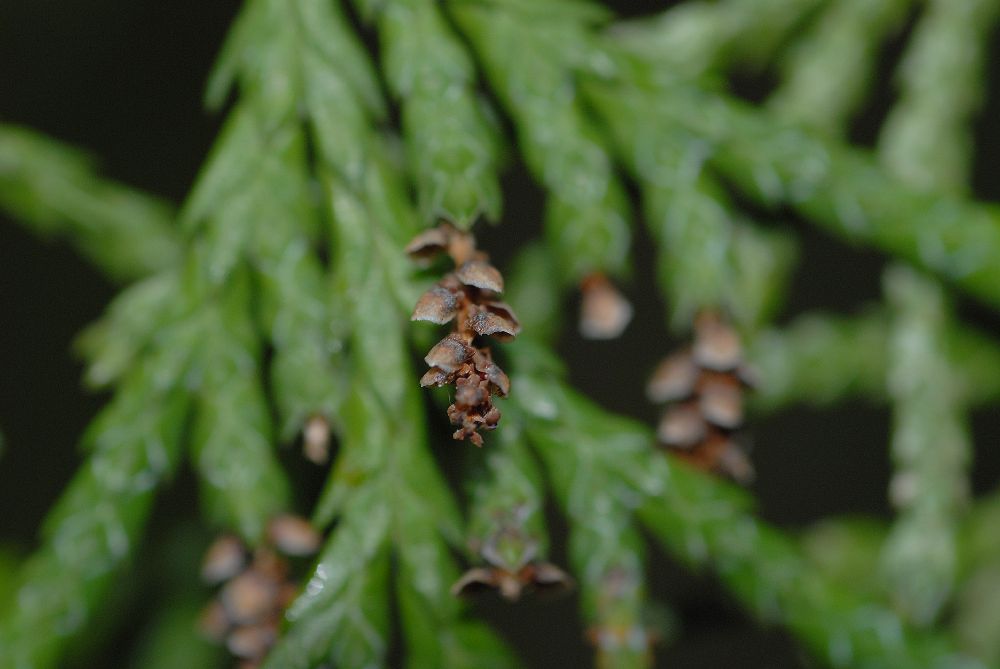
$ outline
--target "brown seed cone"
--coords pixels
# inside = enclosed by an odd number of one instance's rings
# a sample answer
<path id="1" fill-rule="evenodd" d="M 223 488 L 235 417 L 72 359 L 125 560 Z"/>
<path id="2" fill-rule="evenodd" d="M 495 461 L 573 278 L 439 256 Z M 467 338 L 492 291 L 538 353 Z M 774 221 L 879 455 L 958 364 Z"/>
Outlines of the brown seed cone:
<path id="1" fill-rule="evenodd" d="M 580 283 L 581 301 L 578 329 L 584 338 L 595 340 L 605 340 L 618 338 L 625 330 L 633 317 L 634 311 L 632 305 L 607 277 L 600 273 L 587 275 Z"/>
<path id="2" fill-rule="evenodd" d="M 267 653 L 276 640 L 278 627 L 277 620 L 268 620 L 257 624 L 238 627 L 228 634 L 226 641 L 227 649 L 235 656 L 244 660 L 257 661 L 261 660 Z"/>
<path id="3" fill-rule="evenodd" d="M 278 584 L 266 575 L 251 567 L 227 583 L 220 595 L 220 599 L 231 622 L 238 625 L 254 623 L 265 618 L 272 610 L 276 601 L 278 590 Z"/>
<path id="4" fill-rule="evenodd" d="M 750 482 L 754 475 L 752 465 L 743 450 L 732 437 L 744 423 L 744 393 L 754 376 L 746 367 L 738 334 L 717 312 L 703 312 L 696 318 L 694 340 L 691 346 L 669 356 L 657 367 L 647 388 L 647 394 L 651 400 L 669 403 L 657 429 L 658 438 L 662 446 L 693 466 L 725 476 L 742 483 Z"/>
<path id="5" fill-rule="evenodd" d="M 495 591 L 508 601 L 516 601 L 526 592 L 548 595 L 568 592 L 574 585 L 573 579 L 558 567 L 537 557 L 537 543 L 524 536 L 519 528 L 503 524 L 481 545 L 478 552 L 487 565 L 475 567 L 467 571 L 451 588 L 452 594 L 457 596 L 474 594 L 485 591 Z M 499 550 L 496 543 L 504 540 L 505 535 L 521 542 L 524 550 L 511 560 L 509 553 Z"/>
<path id="6" fill-rule="evenodd" d="M 268 523 L 267 530 L 268 539 L 283 553 L 290 556 L 307 556 L 316 553 L 319 548 L 322 537 L 306 519 L 290 514 L 282 514 L 275 517 Z"/>
<path id="7" fill-rule="evenodd" d="M 284 556 L 305 556 L 317 551 L 322 538 L 305 519 L 288 514 L 275 516 L 268 524 L 263 542 L 251 553 L 239 539 L 231 535 L 225 535 L 212 544 L 205 558 L 203 572 L 207 581 L 221 584 L 217 597 L 206 606 L 199 620 L 199 627 L 205 635 L 219 643 L 225 643 L 230 652 L 245 662 L 239 666 L 257 666 L 275 642 L 282 614 L 297 595 L 298 588 L 290 577 L 291 565 Z"/>
<path id="8" fill-rule="evenodd" d="M 203 609 L 198 620 L 198 630 L 210 640 L 218 643 L 223 641 L 232 625 L 223 605 L 218 599 L 212 599 Z"/>
<path id="9" fill-rule="evenodd" d="M 211 545 L 206 553 L 201 566 L 201 577 L 206 583 L 214 584 L 229 580 L 243 570 L 248 558 L 247 550 L 242 541 L 234 535 L 227 535 L 219 536 Z"/>
<path id="10" fill-rule="evenodd" d="M 306 458 L 312 462 L 319 465 L 325 464 L 329 460 L 330 437 L 330 422 L 322 415 L 313 415 L 308 420 L 302 430 L 303 442 L 303 452 Z"/>
<path id="11" fill-rule="evenodd" d="M 458 427 L 452 436 L 458 440 L 467 439 L 479 447 L 484 443 L 480 431 L 496 429 L 501 413 L 493 404 L 493 396 L 506 397 L 510 390 L 510 379 L 492 360 L 489 349 L 476 343 L 478 338 L 493 337 L 499 340 L 510 340 L 520 332 L 520 324 L 511 307 L 497 299 L 505 286 L 501 273 L 489 263 L 486 254 L 477 251 L 471 234 L 459 231 L 448 223 L 417 235 L 405 250 L 417 261 L 446 252 L 457 268 L 423 294 L 415 307 L 411 319 L 452 325 L 452 331 L 432 348 L 424 358 L 430 369 L 420 379 L 421 387 L 454 385 L 453 403 L 448 407 L 447 414 L 452 424 Z"/>

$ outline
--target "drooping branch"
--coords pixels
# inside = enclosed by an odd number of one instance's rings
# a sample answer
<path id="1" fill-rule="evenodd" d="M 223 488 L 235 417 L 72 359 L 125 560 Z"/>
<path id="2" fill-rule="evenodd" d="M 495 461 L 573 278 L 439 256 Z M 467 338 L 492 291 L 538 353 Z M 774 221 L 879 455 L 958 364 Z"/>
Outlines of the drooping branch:
<path id="1" fill-rule="evenodd" d="M 116 281 L 133 280 L 176 265 L 181 258 L 181 246 L 171 206 L 162 200 L 100 177 L 96 174 L 91 160 L 78 151 L 24 128 L 0 125 L 0 207 L 9 211 L 17 220 L 40 234 L 64 237 L 86 257 Z"/>

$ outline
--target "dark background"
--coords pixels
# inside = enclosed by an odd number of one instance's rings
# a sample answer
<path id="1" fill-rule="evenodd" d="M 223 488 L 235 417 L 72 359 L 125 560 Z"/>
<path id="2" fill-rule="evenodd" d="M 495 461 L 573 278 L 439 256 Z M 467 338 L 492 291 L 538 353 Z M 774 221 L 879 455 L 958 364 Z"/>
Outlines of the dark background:
<path id="1" fill-rule="evenodd" d="M 98 157 L 106 175 L 180 203 L 194 180 L 221 121 L 202 110 L 201 95 L 204 80 L 239 3 L 234 0 L 160 2 L 149 0 L 10 0 L 0 3 L 0 121 L 26 125 L 88 150 Z M 82 390 L 81 367 L 71 350 L 73 337 L 100 314 L 116 290 L 64 243 L 40 240 L 0 214 L 0 425 L 7 443 L 0 455 L 0 542 L 24 553 L 36 545 L 38 524 L 80 461 L 77 439 L 106 398 Z M 832 514 L 890 515 L 885 495 L 889 472 L 887 451 L 888 411 L 858 403 L 822 411 L 798 407 L 756 422 L 753 427 L 761 515 L 776 524 L 795 528 Z M 710 576 L 692 574 L 655 551 L 649 568 L 654 595 L 675 609 L 684 629 L 679 639 L 658 653 L 664 667 L 800 667 L 809 664 L 787 635 L 749 620 Z M 658 410 L 645 402 L 641 388 L 649 369 L 675 344 L 666 333 L 664 306 L 647 286 L 653 283 L 651 244 L 639 228 L 635 243 L 636 275 L 627 289 L 638 315 L 622 340 L 612 343 L 583 342 L 570 327 L 560 343 L 575 384 L 607 407 L 652 422 Z M 849 248 L 792 219 L 803 240 L 801 262 L 782 320 L 814 307 L 847 313 L 880 296 L 881 255 Z M 587 666 L 589 661 L 573 599 L 552 604 L 477 604 L 477 611 L 500 626 L 535 667 Z M 538 232 L 542 200 L 538 188 L 515 166 L 506 176 L 504 231 L 481 228 L 480 239 L 502 267 L 515 247 Z M 977 129 L 976 191 L 981 198 L 996 199 L 1000 187 L 987 159 L 1000 147 L 998 112 L 997 77 L 991 72 L 990 94 Z M 877 91 L 855 121 L 851 136 L 860 144 L 871 143 L 892 101 L 891 76 L 906 30 L 883 53 Z M 163 496 L 157 518 L 158 528 L 193 508 L 190 476 L 181 476 Z M 981 447 L 976 456 L 975 485 L 979 493 L 991 488 L 1000 473 L 1000 455 Z M 746 73 L 733 81 L 734 92 L 760 100 L 775 82 L 767 73 Z M 963 299 L 961 312 L 977 325 L 998 331 L 996 314 Z M 978 444 L 1000 431 L 1000 419 L 984 412 L 974 416 Z M 610 4 L 634 17 L 665 4 L 622 1 Z M 140 623 L 134 621 L 112 634 L 126 642 Z M 564 547 L 556 540 L 557 562 Z"/>

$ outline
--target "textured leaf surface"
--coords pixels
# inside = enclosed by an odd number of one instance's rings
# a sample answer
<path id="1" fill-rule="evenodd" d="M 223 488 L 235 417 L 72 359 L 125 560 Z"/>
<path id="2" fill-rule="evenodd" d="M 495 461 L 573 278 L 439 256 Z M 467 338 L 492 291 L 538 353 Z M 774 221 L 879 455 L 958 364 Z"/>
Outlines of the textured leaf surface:
<path id="1" fill-rule="evenodd" d="M 269 518 L 287 507 L 288 484 L 274 454 L 272 427 L 261 384 L 256 336 L 247 310 L 246 281 L 231 285 L 216 305 L 207 308 L 197 372 L 198 376 L 196 414 L 192 432 L 192 457 L 201 479 L 205 501 L 214 520 L 223 526 L 234 528 L 252 544 L 258 541 Z"/>
<path id="2" fill-rule="evenodd" d="M 500 210 L 500 189 L 497 176 L 497 129 L 489 123 L 473 88 L 474 74 L 471 59 L 438 11 L 438 5 L 430 0 L 405 0 L 386 4 L 376 13 L 380 37 L 385 46 L 384 59 L 386 76 L 394 94 L 401 99 L 408 165 L 415 181 L 421 217 L 426 223 L 442 217 L 465 229 L 481 214 L 496 220 Z"/>
<path id="3" fill-rule="evenodd" d="M 589 66 L 587 25 L 553 9 L 552 15 L 531 12 L 515 2 L 511 8 L 468 7 L 459 5 L 454 12 L 483 62 L 487 76 L 515 122 L 520 148 L 534 177 L 550 192 L 545 215 L 546 235 L 551 249 L 565 272 L 565 281 L 577 281 L 590 271 L 624 272 L 631 237 L 629 226 L 630 213 L 624 191 L 613 170 L 610 157 L 577 102 L 572 68 Z"/>

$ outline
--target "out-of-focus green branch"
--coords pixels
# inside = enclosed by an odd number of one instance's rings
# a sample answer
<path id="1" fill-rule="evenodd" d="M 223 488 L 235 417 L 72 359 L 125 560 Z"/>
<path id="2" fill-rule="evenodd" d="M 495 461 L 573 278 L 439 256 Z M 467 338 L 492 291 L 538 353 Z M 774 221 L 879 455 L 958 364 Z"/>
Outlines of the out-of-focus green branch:
<path id="1" fill-rule="evenodd" d="M 779 117 L 830 135 L 840 136 L 846 131 L 850 118 L 862 103 L 873 76 L 878 53 L 886 37 L 900 28 L 914 0 L 841 0 L 831 3 L 808 31 L 803 34 L 784 56 L 784 83 L 768 100 L 768 108 Z"/>
<path id="2" fill-rule="evenodd" d="M 886 542 L 883 565 L 887 583 L 897 605 L 912 620 L 924 626 L 932 622 L 952 591 L 957 565 L 956 524 L 970 493 L 967 472 L 971 449 L 960 382 L 944 352 L 942 332 L 949 316 L 942 290 L 933 282 L 904 267 L 894 267 L 885 274 L 886 291 L 893 315 L 889 349 L 888 391 L 894 402 L 894 422 L 891 446 L 895 467 L 889 493 L 901 513 Z"/>
<path id="3" fill-rule="evenodd" d="M 574 77 L 574 67 L 597 68 L 610 64 L 594 56 L 589 28 L 597 20 L 588 17 L 584 10 L 592 8 L 598 18 L 604 12 L 589 3 L 540 2 L 537 7 L 519 0 L 501 0 L 490 3 L 458 2 L 452 11 L 478 56 L 489 81 L 513 121 L 527 167 L 548 192 L 544 225 L 550 250 L 563 270 L 560 276 L 563 283 L 577 281 L 594 270 L 623 275 L 628 270 L 631 213 L 626 196 L 599 133 L 580 106 Z"/>
<path id="4" fill-rule="evenodd" d="M 0 668 L 56 667 L 66 646 L 96 615 L 117 573 L 134 554 L 142 537 L 157 488 L 176 471 L 182 449 L 180 438 L 190 401 L 176 384 L 187 366 L 163 349 L 134 368 L 123 381 L 115 398 L 93 423 L 83 441 L 91 452 L 46 520 L 43 547 L 20 566 L 13 605 L 5 607 L 0 619 Z"/>
<path id="5" fill-rule="evenodd" d="M 656 62 L 672 76 L 683 76 L 692 78 L 733 65 L 759 67 L 770 59 L 790 33 L 821 7 L 826 4 L 826 0 L 723 0 L 719 2 L 687 2 L 652 17 L 616 23 L 608 34 L 617 46 L 650 62 Z"/>
<path id="6" fill-rule="evenodd" d="M 477 550 L 508 521 L 517 531 L 517 539 L 523 552 L 529 542 L 539 557 L 545 557 L 548 552 L 548 535 L 546 531 L 544 515 L 544 490 L 541 474 L 528 448 L 521 426 L 515 423 L 498 434 L 498 442 L 485 457 L 481 474 L 470 481 L 471 508 L 469 514 L 468 532 L 474 561 L 482 560 Z"/>
<path id="7" fill-rule="evenodd" d="M 706 166 L 710 146 L 696 136 L 650 118 L 641 119 L 622 113 L 621 107 L 608 98 L 591 98 L 592 102 L 613 134 L 618 154 L 640 184 L 646 221 L 658 246 L 658 277 L 671 310 L 671 323 L 678 330 L 686 330 L 699 310 L 709 308 L 723 308 L 749 330 L 766 321 L 780 303 L 795 254 L 790 238 L 761 230 L 744 220 L 734 212 L 727 196 Z"/>
<path id="8" fill-rule="evenodd" d="M 162 200 L 100 177 L 96 173 L 90 160 L 78 151 L 24 128 L 0 125 L 0 208 L 6 209 L 17 220 L 38 233 L 63 237 L 79 249 L 82 254 L 117 281 L 129 281 L 175 265 L 180 261 L 181 246 L 171 206 Z"/>
<path id="9" fill-rule="evenodd" d="M 1000 306 L 1000 264 L 993 262 L 1000 252 L 1000 212 L 993 206 L 907 186 L 880 169 L 865 152 L 820 138 L 804 130 L 775 121 L 770 116 L 720 94 L 709 92 L 685 84 L 651 87 L 634 84 L 640 75 L 630 75 L 632 83 L 616 85 L 590 83 L 587 94 L 607 99 L 605 107 L 644 121 L 673 123 L 704 140 L 709 150 L 708 162 L 744 194 L 767 206 L 789 206 L 816 224 L 854 243 L 874 246 L 934 272 L 984 300 Z"/>
<path id="10" fill-rule="evenodd" d="M 902 60 L 900 68 L 900 98 L 889 114 L 879 140 L 880 157 L 888 170 L 915 187 L 945 190 L 962 195 L 968 192 L 973 143 L 971 124 L 983 98 L 982 83 L 990 37 L 1000 6 L 996 0 L 974 0 L 963 2 L 944 0 L 930 0 Z"/>
<path id="11" fill-rule="evenodd" d="M 203 306 L 204 314 L 195 372 L 198 378 L 194 420 L 191 435 L 191 458 L 201 480 L 202 500 L 209 518 L 219 526 L 236 530 L 253 545 L 261 540 L 267 521 L 289 507 L 290 487 L 274 451 L 274 432 L 262 385 L 259 344 L 249 311 L 248 278 L 244 276 L 226 285 L 216 303 Z"/>
<path id="12" fill-rule="evenodd" d="M 835 667 L 859 666 L 892 668 L 979 667 L 978 663 L 956 655 L 944 638 L 910 630 L 894 612 L 858 592 L 833 584 L 804 559 L 791 539 L 751 514 L 749 499 L 745 492 L 681 465 L 670 466 L 664 456 L 652 448 L 653 436 L 647 428 L 608 414 L 564 386 L 545 359 L 549 355 L 525 341 L 511 345 L 519 371 L 512 381 L 518 386 L 517 401 L 530 431 L 577 453 L 596 441 L 605 460 L 600 468 L 606 478 L 592 478 L 590 482 L 601 487 L 578 495 L 597 495 L 616 481 L 632 493 L 624 498 L 650 532 L 679 558 L 694 565 L 710 565 L 750 611 L 763 620 L 788 625 L 822 660 Z M 586 469 L 574 468 L 568 474 L 586 482 Z M 600 516 L 590 518 L 590 524 L 604 522 Z"/>
<path id="13" fill-rule="evenodd" d="M 765 330 L 750 340 L 747 357 L 765 381 L 751 397 L 758 410 L 770 411 L 800 403 L 824 406 L 849 399 L 862 398 L 881 405 L 889 400 L 885 382 L 888 371 L 890 326 L 888 313 L 881 307 L 872 307 L 855 316 L 847 317 L 815 313 L 802 315 L 784 327 Z M 1000 395 L 1000 349 L 990 337 L 970 328 L 949 324 L 941 333 L 942 350 L 952 366 L 952 374 L 956 376 L 965 402 L 977 406 L 995 402 Z"/>
<path id="14" fill-rule="evenodd" d="M 898 265 L 887 270 L 884 282 L 894 321 L 889 351 L 888 391 L 894 400 L 894 427 L 891 446 L 896 467 L 889 492 L 900 513 L 884 547 L 883 567 L 894 601 L 910 619 L 925 625 L 932 623 L 952 594 L 957 574 L 958 552 L 956 526 L 970 495 L 968 468 L 972 452 L 962 380 L 953 360 L 948 358 L 943 335 L 953 319 L 944 291 L 931 279 Z M 906 52 L 901 104 L 895 107 L 879 143 L 879 154 L 889 171 L 915 187 L 936 188 L 963 195 L 967 187 L 963 180 L 971 166 L 971 119 L 982 95 L 979 72 L 984 54 L 987 31 L 981 27 L 1000 6 L 997 2 L 937 3 L 921 20 L 918 34 Z"/>
<path id="15" fill-rule="evenodd" d="M 517 377 L 518 391 L 527 400 L 519 403 L 521 410 L 530 405 L 536 414 L 555 410 L 560 418 L 556 422 L 532 420 L 529 414 L 524 418 L 529 437 L 545 464 L 557 499 L 570 521 L 570 554 L 581 589 L 583 612 L 597 650 L 597 666 L 608 669 L 648 668 L 652 663 L 652 631 L 647 627 L 643 540 L 636 527 L 633 514 L 637 491 L 617 475 L 611 462 L 618 454 L 611 441 L 623 435 L 591 420 L 588 411 L 567 395 L 557 395 L 530 376 Z"/>
<path id="16" fill-rule="evenodd" d="M 786 534 L 759 520 L 752 514 L 750 496 L 744 491 L 669 460 L 653 447 L 654 439 L 649 428 L 602 410 L 563 384 L 561 366 L 544 345 L 523 335 L 507 348 L 515 362 L 511 397 L 533 444 L 542 454 L 557 487 L 560 479 L 573 488 L 572 500 L 599 499 L 609 494 L 615 500 L 585 511 L 590 526 L 601 527 L 603 522 L 627 523 L 634 514 L 665 547 L 686 563 L 713 568 L 745 606 L 762 620 L 786 625 L 823 660 L 835 667 L 857 666 L 894 668 L 971 667 L 980 666 L 956 655 L 945 638 L 910 630 L 893 611 L 874 601 L 873 594 L 844 587 L 815 569 Z M 552 292 L 553 281 L 541 281 L 543 270 L 522 257 L 519 263 L 524 281 L 532 281 L 536 293 Z M 546 333 L 545 314 L 525 323 Z M 623 518 L 619 504 L 630 511 Z M 548 461 L 559 453 L 565 460 Z M 510 284 L 517 291 L 518 276 Z"/>

